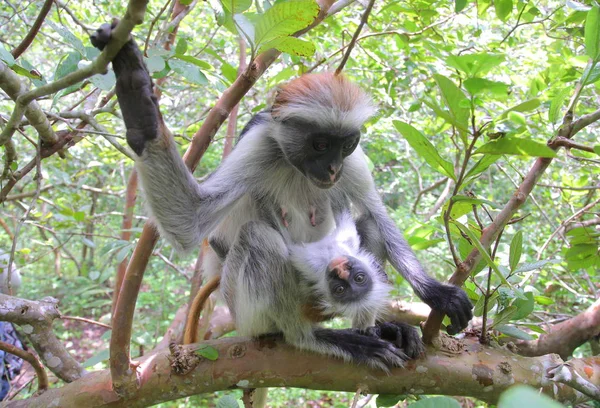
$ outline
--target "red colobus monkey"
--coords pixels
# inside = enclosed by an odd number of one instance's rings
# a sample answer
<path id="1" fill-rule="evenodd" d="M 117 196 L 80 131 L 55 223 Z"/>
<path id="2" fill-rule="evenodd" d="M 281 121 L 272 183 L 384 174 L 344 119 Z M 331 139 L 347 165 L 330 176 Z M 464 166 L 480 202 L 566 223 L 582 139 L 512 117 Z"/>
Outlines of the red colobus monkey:
<path id="1" fill-rule="evenodd" d="M 127 131 L 127 141 L 138 157 L 136 165 L 152 216 L 162 236 L 179 250 L 195 250 L 205 237 L 227 247 L 220 282 L 221 291 L 229 307 L 239 334 L 252 336 L 280 331 L 288 343 L 302 349 L 384 369 L 403 365 L 407 350 L 420 350 L 420 340 L 415 329 L 381 324 L 371 331 L 377 337 L 356 329 L 334 330 L 317 327 L 304 313 L 305 305 L 298 274 L 290 259 L 290 247 L 282 232 L 285 228 L 293 244 L 309 243 L 321 240 L 333 230 L 336 216 L 351 208 L 360 214 L 357 224 L 363 248 L 383 262 L 387 260 L 407 279 L 419 297 L 431 307 L 448 315 L 452 321 L 447 331 L 456 333 L 465 327 L 472 316 L 470 300 L 459 287 L 442 284 L 427 275 L 387 212 L 378 194 L 359 143 L 361 126 L 376 112 L 370 98 L 357 86 L 344 77 L 327 73 L 303 75 L 281 88 L 271 109 L 258 115 L 227 159 L 201 184 L 196 181 L 180 157 L 171 136 L 165 128 L 152 90 L 153 85 L 135 42 L 131 39 L 112 61 L 117 80 L 116 90 Z M 94 45 L 101 49 L 108 43 L 112 26 L 105 23 L 91 38 Z M 281 223 L 281 208 L 285 208 L 289 227 Z"/>

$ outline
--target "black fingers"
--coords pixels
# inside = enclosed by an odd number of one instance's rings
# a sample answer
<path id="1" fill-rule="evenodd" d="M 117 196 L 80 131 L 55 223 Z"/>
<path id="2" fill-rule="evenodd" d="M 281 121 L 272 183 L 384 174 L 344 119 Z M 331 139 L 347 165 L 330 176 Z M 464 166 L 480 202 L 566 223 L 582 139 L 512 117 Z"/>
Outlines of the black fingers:
<path id="1" fill-rule="evenodd" d="M 390 342 L 404 351 L 408 358 L 416 358 L 423 354 L 425 350 L 424 345 L 418 332 L 417 329 L 405 323 L 397 322 L 381 322 L 376 324 L 376 326 L 366 329 L 368 334 Z"/>
<path id="2" fill-rule="evenodd" d="M 437 282 L 433 288 L 429 288 L 423 299 L 429 306 L 438 311 L 442 312 L 450 318 L 451 322 L 447 329 L 448 334 L 455 334 L 466 328 L 473 316 L 472 311 L 472 305 L 466 293 L 459 287 L 451 285 L 444 285 Z"/>
<path id="3" fill-rule="evenodd" d="M 153 83 L 143 61 L 142 55 L 134 40 L 130 39 L 121 49 L 112 62 L 117 81 L 116 92 L 127 131 L 126 136 L 129 145 L 137 155 L 141 155 L 148 141 L 155 140 L 159 136 L 161 119 L 157 100 L 153 92 Z M 111 24 L 104 24 L 89 37 L 94 46 L 102 50 L 110 40 L 112 30 L 116 27 L 118 21 L 114 20 Z"/>
<path id="4" fill-rule="evenodd" d="M 391 343 L 374 336 L 370 336 L 362 333 L 355 329 L 336 330 L 324 329 L 317 329 L 314 333 L 318 342 L 324 346 L 333 350 L 332 354 L 336 355 L 336 349 L 341 351 L 341 356 L 351 359 L 353 363 L 363 364 L 386 371 L 395 367 L 402 367 L 404 362 L 409 359 L 402 349 L 398 348 Z"/>

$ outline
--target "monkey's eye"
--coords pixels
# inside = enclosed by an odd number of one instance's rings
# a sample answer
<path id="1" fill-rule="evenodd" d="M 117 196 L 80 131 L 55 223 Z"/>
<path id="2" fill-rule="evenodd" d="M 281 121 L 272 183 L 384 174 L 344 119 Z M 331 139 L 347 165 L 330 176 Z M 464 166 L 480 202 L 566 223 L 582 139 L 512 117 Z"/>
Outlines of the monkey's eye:
<path id="1" fill-rule="evenodd" d="M 327 139 L 323 138 L 318 138 L 313 140 L 313 148 L 317 151 L 321 151 L 319 152 L 326 151 L 329 147 L 329 142 Z"/>
<path id="2" fill-rule="evenodd" d="M 358 283 L 361 283 L 365 282 L 366 277 L 365 276 L 363 273 L 359 273 L 354 277 L 354 281 Z"/>
<path id="3" fill-rule="evenodd" d="M 334 288 L 334 294 L 339 295 L 340 295 L 345 291 L 345 287 L 343 285 L 339 285 Z"/>
<path id="4" fill-rule="evenodd" d="M 358 143 L 358 138 L 357 138 L 344 143 L 343 148 L 344 152 L 352 152 L 356 147 Z"/>

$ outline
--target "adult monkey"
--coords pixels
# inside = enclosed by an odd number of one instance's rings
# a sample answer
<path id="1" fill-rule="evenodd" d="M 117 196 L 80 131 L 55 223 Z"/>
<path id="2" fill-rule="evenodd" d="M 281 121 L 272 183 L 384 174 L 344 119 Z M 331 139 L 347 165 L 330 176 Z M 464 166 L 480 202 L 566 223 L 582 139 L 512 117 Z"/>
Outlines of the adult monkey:
<path id="1" fill-rule="evenodd" d="M 368 227 L 363 229 L 363 243 L 372 253 L 388 260 L 410 283 L 419 297 L 434 309 L 440 310 L 451 318 L 449 332 L 454 333 L 465 327 L 472 316 L 470 301 L 460 288 L 439 283 L 426 274 L 386 211 L 376 190 L 361 149 L 357 149 L 362 125 L 375 112 L 369 98 L 356 86 L 343 77 L 330 74 L 305 75 L 289 83 L 278 95 L 270 112 L 259 117 L 232 153 L 204 183 L 198 184 L 178 154 L 173 140 L 163 122 L 152 89 L 153 85 L 135 42 L 131 39 L 114 59 L 113 66 L 117 79 L 116 91 L 127 130 L 127 142 L 139 157 L 136 165 L 149 205 L 161 234 L 176 248 L 186 250 L 197 248 L 203 238 L 211 234 L 214 242 L 223 242 L 228 249 L 221 283 L 224 296 L 234 317 L 237 331 L 243 335 L 256 335 L 279 330 L 292 345 L 326 355 L 333 355 L 384 369 L 402 365 L 408 350 L 411 358 L 421 347 L 416 330 L 400 324 L 393 335 L 395 345 L 387 341 L 352 330 L 331 330 L 314 328 L 310 320 L 304 318 L 302 306 L 294 295 L 297 287 L 296 276 L 288 258 L 289 251 L 282 237 L 281 209 L 285 208 L 290 224 L 287 231 L 295 242 L 311 242 L 321 239 L 333 228 L 334 213 L 349 209 L 350 203 L 362 214 L 359 223 Z M 91 38 L 94 45 L 101 49 L 108 43 L 114 23 L 103 25 Z"/>

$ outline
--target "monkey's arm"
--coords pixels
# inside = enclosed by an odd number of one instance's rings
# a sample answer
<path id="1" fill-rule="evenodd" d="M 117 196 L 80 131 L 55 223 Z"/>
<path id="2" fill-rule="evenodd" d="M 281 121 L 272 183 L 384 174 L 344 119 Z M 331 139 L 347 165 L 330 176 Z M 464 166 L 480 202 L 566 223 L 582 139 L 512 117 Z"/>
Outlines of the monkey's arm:
<path id="1" fill-rule="evenodd" d="M 172 137 L 164 124 L 153 89 L 153 83 L 144 64 L 141 53 L 134 40 L 130 39 L 123 47 L 112 62 L 116 78 L 116 93 L 126 127 L 127 142 L 138 156 L 136 165 L 149 208 L 162 235 L 178 249 L 189 250 L 198 246 L 201 241 L 218 223 L 226 212 L 245 192 L 241 187 L 233 187 L 231 183 L 221 183 L 231 177 L 231 166 L 221 166 L 215 175 L 202 185 L 198 184 L 180 157 Z M 92 44 L 102 50 L 110 39 L 111 30 L 116 26 L 116 21 L 111 24 L 104 24 L 91 37 Z M 240 182 L 238 186 L 246 185 Z"/>
<path id="2" fill-rule="evenodd" d="M 449 316 L 452 324 L 448 327 L 448 333 L 453 334 L 458 332 L 465 328 L 472 317 L 472 305 L 466 294 L 460 287 L 443 284 L 430 277 L 425 271 L 394 222 L 389 216 L 383 203 L 375 188 L 374 183 L 367 168 L 362 152 L 358 152 L 349 169 L 349 179 L 351 186 L 345 190 L 350 192 L 350 199 L 363 214 L 357 223 L 362 243 L 370 252 L 384 260 L 388 260 L 392 265 L 410 284 L 421 299 L 433 309 L 438 310 Z"/>

